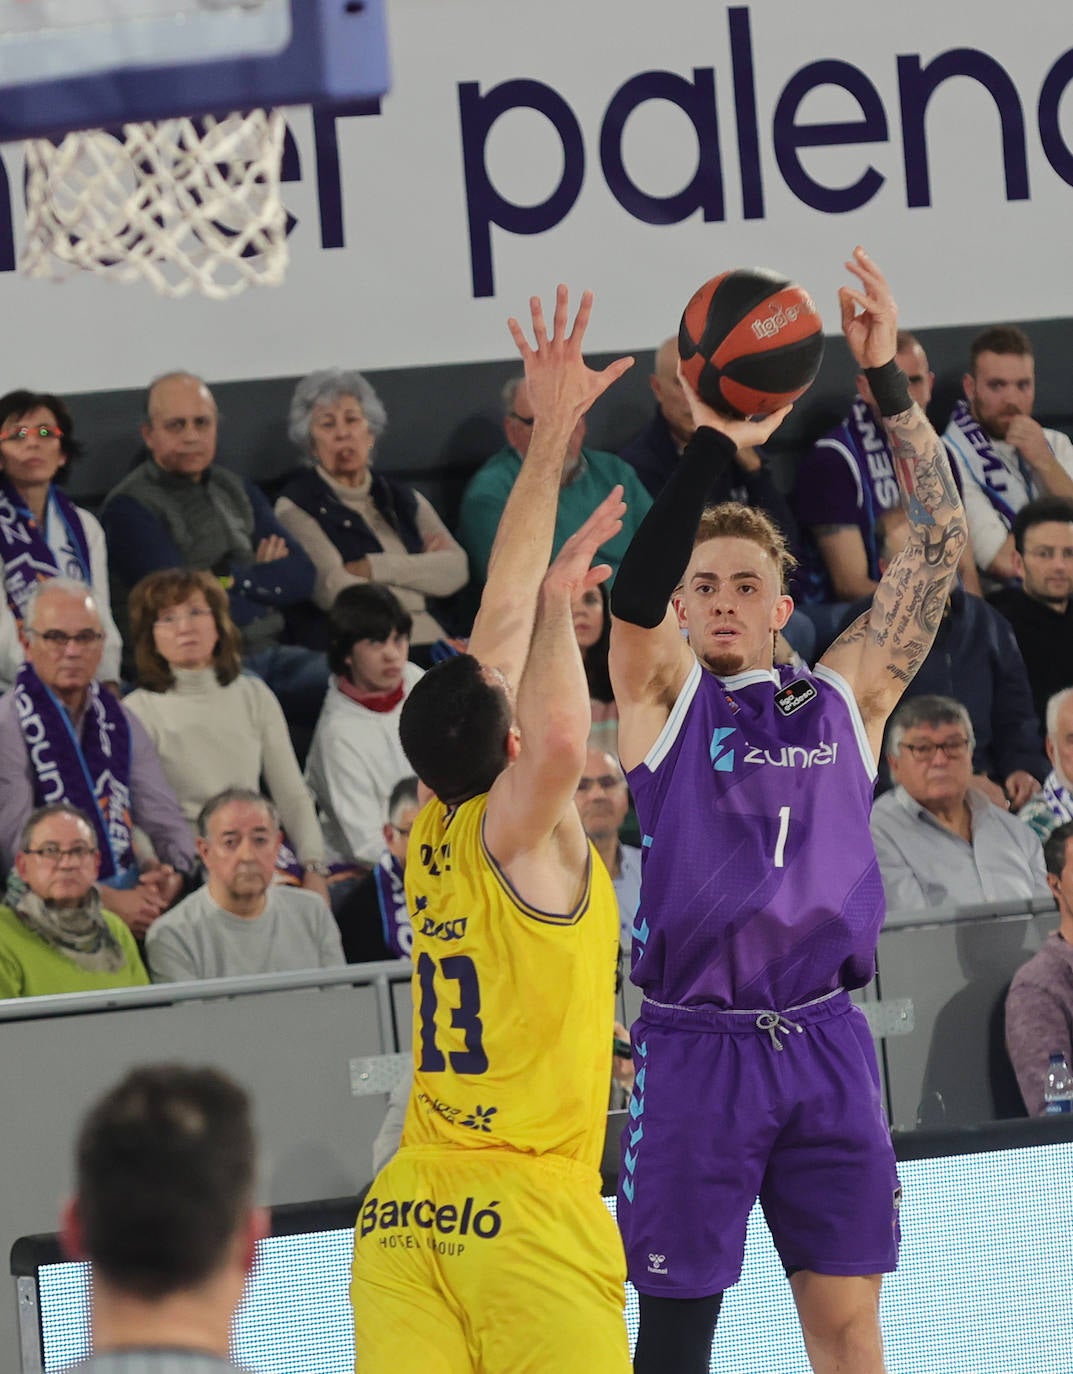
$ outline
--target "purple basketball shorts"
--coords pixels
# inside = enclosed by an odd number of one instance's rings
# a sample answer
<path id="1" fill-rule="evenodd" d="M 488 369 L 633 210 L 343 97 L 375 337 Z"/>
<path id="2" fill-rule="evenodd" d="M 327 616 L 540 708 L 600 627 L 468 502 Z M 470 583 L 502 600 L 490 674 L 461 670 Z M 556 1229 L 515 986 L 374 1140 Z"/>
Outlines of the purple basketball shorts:
<path id="1" fill-rule="evenodd" d="M 645 1001 L 632 1033 L 637 1074 L 623 1141 L 617 1210 L 632 1282 L 641 1293 L 691 1299 L 724 1291 L 740 1278 L 748 1216 L 758 1196 L 783 1266 L 831 1275 L 868 1275 L 894 1270 L 898 1255 L 900 1191 L 890 1134 L 881 1103 L 875 1051 L 866 1020 L 844 991 L 800 1009 L 744 1013 L 662 1006 Z"/>

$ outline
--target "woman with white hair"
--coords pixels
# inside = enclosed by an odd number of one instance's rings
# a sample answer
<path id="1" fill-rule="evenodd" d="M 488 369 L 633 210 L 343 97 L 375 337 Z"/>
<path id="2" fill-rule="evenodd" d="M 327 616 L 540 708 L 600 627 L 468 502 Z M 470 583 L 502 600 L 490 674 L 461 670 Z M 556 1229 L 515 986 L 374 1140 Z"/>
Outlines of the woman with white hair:
<path id="1" fill-rule="evenodd" d="M 292 478 L 282 490 L 274 510 L 277 518 L 312 560 L 318 573 L 313 597 L 317 608 L 326 613 L 343 587 L 364 582 L 387 584 L 413 618 L 412 644 L 433 645 L 445 633 L 427 609 L 426 597 L 446 597 L 464 586 L 468 576 L 467 557 L 426 498 L 407 484 L 372 469 L 374 443 L 387 425 L 386 411 L 373 388 L 360 372 L 335 368 L 313 372 L 298 383 L 290 406 L 289 435 L 307 456 L 311 467 Z M 326 625 L 308 625 L 310 647 L 325 647 Z"/>

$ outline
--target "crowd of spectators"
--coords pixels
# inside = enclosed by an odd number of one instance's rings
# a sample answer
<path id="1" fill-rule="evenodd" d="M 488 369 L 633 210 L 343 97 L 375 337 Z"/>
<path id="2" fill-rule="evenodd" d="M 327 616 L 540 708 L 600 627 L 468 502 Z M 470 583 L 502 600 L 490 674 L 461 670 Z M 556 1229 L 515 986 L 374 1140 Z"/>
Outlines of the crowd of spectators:
<path id="1" fill-rule="evenodd" d="M 333 367 L 302 378 L 292 395 L 287 430 L 301 461 L 270 497 L 217 460 L 220 419 L 210 386 L 187 371 L 160 376 L 147 389 L 140 461 L 107 492 L 98 519 L 61 488 L 81 450 L 67 404 L 53 394 L 20 389 L 0 398 L 0 762 L 0 860 L 9 877 L 0 919 L 0 996 L 406 958 L 412 936 L 403 883 L 408 833 L 422 798 L 398 740 L 401 705 L 424 669 L 457 651 L 485 578 L 496 525 L 531 439 L 533 413 L 521 375 L 501 390 L 502 447 L 470 476 L 454 532 L 424 494 L 375 464 L 387 411 L 362 373 Z M 963 390 L 944 434 L 973 537 L 932 648 L 888 730 L 872 827 L 891 911 L 1061 895 L 1061 870 L 1045 871 L 1042 843 L 1073 817 L 1073 442 L 1035 421 L 1032 344 L 1018 328 L 989 328 L 972 343 Z M 908 535 L 892 456 L 866 380 L 859 376 L 843 422 L 796 456 L 796 490 L 789 495 L 767 454 L 746 449 L 712 498 L 763 507 L 797 551 L 796 607 L 777 660 L 809 664 L 863 609 Z M 616 569 L 633 532 L 676 464 L 693 428 L 668 338 L 653 354 L 651 418 L 616 454 L 586 447 L 584 420 L 573 433 L 559 499 L 556 549 L 616 483 L 628 506 L 623 529 L 598 555 Z M 608 672 L 609 599 L 603 586 L 579 596 L 573 616 L 592 701 L 593 735 L 577 802 L 588 835 L 615 882 L 627 958 L 642 866 L 625 777 L 617 758 L 617 713 Z M 931 404 L 934 379 L 921 341 L 903 332 L 897 354 L 918 404 Z"/>

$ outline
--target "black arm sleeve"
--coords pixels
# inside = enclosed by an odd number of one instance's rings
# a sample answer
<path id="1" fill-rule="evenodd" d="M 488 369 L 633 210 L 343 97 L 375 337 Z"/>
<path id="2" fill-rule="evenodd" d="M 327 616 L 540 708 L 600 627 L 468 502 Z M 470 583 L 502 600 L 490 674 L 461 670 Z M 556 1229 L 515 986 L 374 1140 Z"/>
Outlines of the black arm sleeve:
<path id="1" fill-rule="evenodd" d="M 731 439 L 706 425 L 695 430 L 676 467 L 635 534 L 620 565 L 611 594 L 611 611 L 617 618 L 644 628 L 654 628 L 662 622 L 671 596 L 688 563 L 696 530 L 711 486 L 733 461 L 736 449 Z"/>

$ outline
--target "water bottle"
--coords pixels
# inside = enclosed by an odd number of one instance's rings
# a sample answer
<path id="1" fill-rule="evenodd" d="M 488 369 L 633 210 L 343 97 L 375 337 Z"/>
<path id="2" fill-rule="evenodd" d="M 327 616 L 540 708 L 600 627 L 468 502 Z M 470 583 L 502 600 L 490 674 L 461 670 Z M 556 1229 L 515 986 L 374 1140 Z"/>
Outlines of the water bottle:
<path id="1" fill-rule="evenodd" d="M 1073 1078 L 1064 1053 L 1057 1052 L 1050 1055 L 1044 1090 L 1045 1114 L 1058 1114 L 1073 1113 Z"/>

